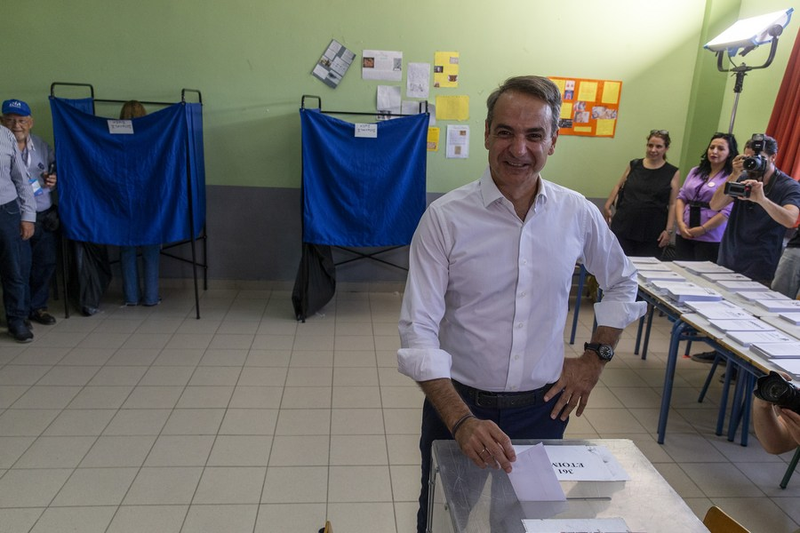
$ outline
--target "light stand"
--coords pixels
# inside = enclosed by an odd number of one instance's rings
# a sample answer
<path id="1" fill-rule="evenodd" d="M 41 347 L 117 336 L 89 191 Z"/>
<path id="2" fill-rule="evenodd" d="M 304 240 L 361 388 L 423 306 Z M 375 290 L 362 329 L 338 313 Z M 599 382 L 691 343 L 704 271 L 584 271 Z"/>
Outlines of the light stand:
<path id="1" fill-rule="evenodd" d="M 782 26 L 775 25 L 768 31 L 772 37 L 769 55 L 765 63 L 759 66 L 750 66 L 743 62 L 739 65 L 727 69 L 723 68 L 724 57 L 728 55 L 727 51 L 723 50 L 717 52 L 717 67 L 720 72 L 733 72 L 735 76 L 734 92 L 735 96 L 730 120 L 728 133 L 732 134 L 737 109 L 739 100 L 743 87 L 744 78 L 749 71 L 759 69 L 768 68 L 774 59 L 778 43 L 778 36 L 780 36 L 783 30 Z M 756 47 L 752 47 L 743 51 L 741 55 L 743 56 Z"/>
<path id="2" fill-rule="evenodd" d="M 733 133 L 733 128 L 740 95 L 743 88 L 744 77 L 752 70 L 767 68 L 774 59 L 778 43 L 778 38 L 782 33 L 783 29 L 790 21 L 793 8 L 785 10 L 740 20 L 704 46 L 717 54 L 717 67 L 720 72 L 731 72 L 735 74 L 735 81 L 734 90 L 735 96 L 728 133 Z M 750 66 L 743 62 L 739 65 L 734 64 L 732 58 L 741 50 L 740 56 L 744 56 L 759 46 L 768 42 L 771 44 L 768 58 L 763 65 L 757 66 Z M 724 68 L 724 59 L 726 55 L 733 66 L 733 68 Z"/>

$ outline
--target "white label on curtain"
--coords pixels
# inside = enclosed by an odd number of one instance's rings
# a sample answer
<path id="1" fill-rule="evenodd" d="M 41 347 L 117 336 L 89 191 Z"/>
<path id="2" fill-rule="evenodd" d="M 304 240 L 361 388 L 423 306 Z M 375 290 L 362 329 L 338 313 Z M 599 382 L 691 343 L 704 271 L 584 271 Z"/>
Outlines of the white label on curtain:
<path id="1" fill-rule="evenodd" d="M 108 120 L 108 128 L 110 134 L 133 134 L 134 132 L 132 122 L 131 120 Z"/>
<path id="2" fill-rule="evenodd" d="M 377 124 L 373 124 L 355 123 L 355 138 L 377 138 L 378 135 Z"/>

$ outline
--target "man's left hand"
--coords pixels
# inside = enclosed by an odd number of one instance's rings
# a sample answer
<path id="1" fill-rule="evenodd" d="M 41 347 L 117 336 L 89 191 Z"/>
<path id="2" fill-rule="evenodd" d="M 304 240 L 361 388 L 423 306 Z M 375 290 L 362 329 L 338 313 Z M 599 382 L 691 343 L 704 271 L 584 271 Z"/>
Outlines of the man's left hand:
<path id="1" fill-rule="evenodd" d="M 766 197 L 764 193 L 764 186 L 763 182 L 756 180 L 749 179 L 742 182 L 743 183 L 750 186 L 750 196 L 740 198 L 743 200 L 749 201 L 760 204 Z"/>
<path id="2" fill-rule="evenodd" d="M 53 189 L 56 185 L 57 181 L 57 177 L 56 173 L 51 173 L 49 174 L 44 174 L 44 184 L 46 188 Z"/>
<path id="3" fill-rule="evenodd" d="M 566 421 L 571 412 L 577 407 L 576 415 L 581 416 L 588 401 L 589 395 L 597 383 L 604 365 L 594 353 L 585 353 L 579 358 L 565 358 L 561 376 L 545 395 L 544 400 L 548 401 L 561 391 L 563 391 L 551 414 L 552 420 L 560 417 L 562 421 Z"/>
<path id="4" fill-rule="evenodd" d="M 28 240 L 34 235 L 35 226 L 33 222 L 22 221 L 20 224 L 20 233 L 22 240 Z"/>

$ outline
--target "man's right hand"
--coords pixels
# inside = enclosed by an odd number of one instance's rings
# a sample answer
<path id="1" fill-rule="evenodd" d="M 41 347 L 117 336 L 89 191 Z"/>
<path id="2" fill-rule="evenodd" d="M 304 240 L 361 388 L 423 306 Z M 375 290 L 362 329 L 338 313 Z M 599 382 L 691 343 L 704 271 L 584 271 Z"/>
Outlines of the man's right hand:
<path id="1" fill-rule="evenodd" d="M 456 432 L 455 438 L 462 452 L 474 462 L 479 468 L 502 468 L 507 474 L 512 471 L 511 463 L 515 461 L 516 457 L 510 438 L 492 421 L 472 418 L 465 422 Z"/>

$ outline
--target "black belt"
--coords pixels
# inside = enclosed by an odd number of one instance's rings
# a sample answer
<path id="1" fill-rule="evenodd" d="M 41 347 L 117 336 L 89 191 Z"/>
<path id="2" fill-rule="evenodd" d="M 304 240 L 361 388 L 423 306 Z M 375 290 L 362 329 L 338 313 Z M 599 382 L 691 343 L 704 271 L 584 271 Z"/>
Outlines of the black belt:
<path id="1" fill-rule="evenodd" d="M 498 409 L 517 408 L 531 406 L 540 403 L 544 403 L 543 397 L 547 391 L 551 388 L 552 383 L 535 390 L 519 392 L 495 392 L 479 390 L 456 381 L 452 380 L 454 386 L 464 399 L 470 401 L 479 407 L 494 409 Z"/>

